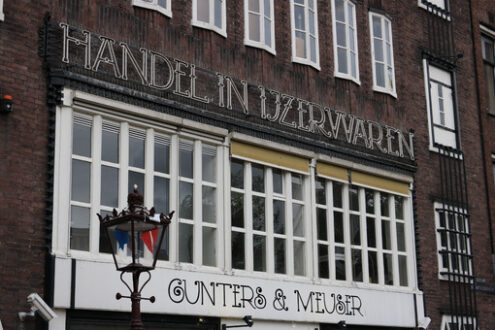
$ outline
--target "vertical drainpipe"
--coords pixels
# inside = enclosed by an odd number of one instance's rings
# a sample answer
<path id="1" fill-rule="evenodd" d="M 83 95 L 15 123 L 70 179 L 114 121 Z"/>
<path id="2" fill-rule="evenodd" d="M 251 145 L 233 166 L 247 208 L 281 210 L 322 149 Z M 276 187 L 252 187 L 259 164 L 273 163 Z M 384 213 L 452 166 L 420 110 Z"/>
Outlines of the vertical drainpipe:
<path id="1" fill-rule="evenodd" d="M 471 38 L 472 42 L 473 62 L 475 76 L 476 86 L 476 90 L 478 113 L 479 127 L 482 156 L 483 169 L 485 184 L 486 205 L 487 209 L 488 217 L 490 244 L 492 260 L 492 271 L 495 276 L 495 260 L 494 241 L 492 227 L 491 210 L 489 200 L 488 178 L 487 174 L 486 159 L 485 147 L 483 133 L 481 103 L 479 83 L 479 78 L 477 64 L 477 56 L 475 44 L 474 26 L 473 15 L 472 0 L 469 0 L 469 6 L 471 26 Z"/>

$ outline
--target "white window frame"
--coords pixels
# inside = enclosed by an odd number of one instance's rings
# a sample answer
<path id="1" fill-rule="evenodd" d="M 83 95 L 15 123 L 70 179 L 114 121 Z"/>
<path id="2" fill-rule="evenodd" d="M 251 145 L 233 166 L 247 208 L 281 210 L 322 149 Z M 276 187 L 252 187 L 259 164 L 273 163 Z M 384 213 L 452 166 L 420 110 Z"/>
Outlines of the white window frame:
<path id="1" fill-rule="evenodd" d="M 249 0 L 244 0 L 244 7 L 245 33 L 244 44 L 246 45 L 263 49 L 276 56 L 275 43 L 275 29 L 274 6 L 274 1 L 270 0 L 270 9 L 269 18 L 271 22 L 270 27 L 271 41 L 272 45 L 270 46 L 266 44 L 265 35 L 266 34 L 264 21 L 268 17 L 265 12 L 264 0 L 257 0 L 259 3 L 260 12 L 258 13 L 260 17 L 260 41 L 251 40 L 249 37 L 249 12 L 250 14 L 249 5 Z"/>
<path id="2" fill-rule="evenodd" d="M 292 62 L 302 64 L 309 65 L 313 67 L 318 70 L 321 70 L 320 64 L 319 47 L 318 17 L 317 0 L 305 0 L 304 6 L 305 20 L 306 25 L 304 30 L 306 37 L 306 50 L 307 58 L 299 57 L 297 56 L 296 41 L 296 35 L 295 20 L 294 18 L 295 12 L 294 8 L 295 4 L 294 0 L 290 0 L 290 12 L 292 43 Z M 312 61 L 310 58 L 310 41 L 309 43 L 310 35 L 310 29 L 308 15 L 309 17 L 309 7 L 307 1 L 314 1 L 314 7 L 315 25 L 314 29 L 315 35 L 315 53 L 316 61 Z"/>
<path id="3" fill-rule="evenodd" d="M 332 16 L 333 41 L 334 61 L 334 76 L 340 78 L 351 80 L 360 85 L 359 55 L 358 46 L 358 39 L 356 15 L 356 7 L 355 3 L 349 0 L 343 0 L 346 20 L 345 23 L 346 43 L 346 47 L 337 46 L 337 28 L 336 11 L 335 0 L 331 0 Z M 338 48 L 345 49 L 347 57 L 347 69 L 348 73 L 339 72 L 338 59 Z M 352 76 L 351 63 L 351 53 L 356 53 L 355 54 L 355 59 L 356 77 Z M 350 28 L 348 19 L 349 17 L 348 8 L 349 4 L 353 8 L 352 12 L 354 26 Z M 350 36 L 349 32 L 352 28 L 354 32 L 354 52 L 350 48 Z"/>
<path id="4" fill-rule="evenodd" d="M 435 14 L 447 20 L 451 20 L 450 11 L 450 1 L 448 0 L 418 0 L 418 7 L 419 7 Z M 429 8 L 428 6 L 423 3 L 423 1 L 437 7 L 438 9 Z"/>
<path id="5" fill-rule="evenodd" d="M 179 223 L 193 224 L 193 263 L 181 263 L 182 269 L 200 269 L 204 271 L 218 273 L 225 268 L 223 250 L 224 243 L 223 198 L 223 169 L 224 147 L 221 140 L 213 136 L 183 132 L 172 126 L 149 123 L 143 124 L 138 118 L 122 117 L 102 109 L 92 110 L 74 105 L 73 107 L 57 107 L 57 129 L 65 128 L 57 134 L 56 141 L 57 158 L 55 186 L 57 190 L 55 204 L 57 208 L 54 212 L 54 232 L 53 249 L 57 255 L 70 255 L 79 259 L 113 261 L 111 254 L 99 252 L 100 226 L 97 214 L 111 209 L 100 204 L 101 165 L 113 165 L 119 168 L 118 210 L 126 208 L 127 192 L 129 171 L 144 173 L 144 186 L 138 189 L 145 197 L 144 205 L 150 209 L 153 205 L 153 183 L 156 176 L 169 179 L 169 210 L 175 210 L 174 220 L 169 227 L 169 260 L 158 260 L 157 266 L 173 267 L 179 260 Z M 180 214 L 179 199 L 179 182 L 183 180 L 179 175 L 179 142 L 182 138 L 194 141 L 194 160 L 197 165 L 202 163 L 202 146 L 206 144 L 216 148 L 216 183 L 206 182 L 201 177 L 202 166 L 194 166 L 194 177 L 189 180 L 193 185 L 193 205 L 194 214 L 192 220 L 182 219 Z M 89 251 L 70 249 L 70 207 L 79 205 L 90 208 L 89 233 Z M 90 203 L 71 202 L 71 159 L 91 160 Z M 91 142 L 91 158 L 72 155 L 72 122 L 75 115 L 92 118 Z M 102 123 L 107 121 L 120 124 L 119 145 L 119 164 L 111 164 L 101 160 Z M 129 133 L 131 129 L 139 130 L 145 134 L 145 169 L 131 167 L 128 163 L 128 149 Z M 158 173 L 153 170 L 155 135 L 170 137 L 170 161 L 168 174 Z M 202 190 L 203 186 L 216 187 L 216 223 L 202 222 Z M 215 246 L 216 267 L 203 265 L 203 244 L 202 239 L 204 227 L 215 228 L 217 232 Z"/>
<path id="6" fill-rule="evenodd" d="M 441 325 L 440 330 L 465 330 L 461 327 L 463 324 L 458 324 L 458 326 L 456 329 L 452 329 L 449 324 L 450 324 L 452 320 L 452 316 L 450 315 L 442 315 Z M 479 330 L 479 326 L 477 323 L 477 319 L 475 318 L 463 316 L 457 316 L 459 317 L 454 316 L 454 320 L 458 319 L 457 320 L 461 323 L 463 322 L 466 326 L 469 320 L 470 322 L 471 323 L 475 323 L 471 325 L 477 324 L 476 325 Z"/>
<path id="7" fill-rule="evenodd" d="M 222 5 L 221 13 L 222 27 L 218 28 L 215 24 L 215 9 L 214 4 L 216 0 L 209 0 L 209 6 L 210 10 L 209 17 L 210 21 L 206 22 L 200 21 L 197 16 L 198 15 L 197 10 L 198 0 L 192 0 L 192 25 L 197 27 L 211 30 L 226 38 L 227 36 L 227 32 L 226 28 L 227 24 L 226 19 L 227 19 L 226 14 L 226 4 L 227 0 L 220 0 Z"/>
<path id="8" fill-rule="evenodd" d="M 5 18 L 3 10 L 3 0 L 0 0 L 0 21 L 4 21 Z"/>
<path id="9" fill-rule="evenodd" d="M 492 42 L 494 42 L 494 48 L 495 46 L 495 30 L 490 29 L 483 25 L 480 25 L 480 29 L 482 33 L 481 35 L 482 45 L 481 44 L 482 50 L 482 57 L 483 67 L 485 66 L 487 62 L 493 67 L 493 71 L 492 78 L 495 84 L 495 67 L 494 63 L 491 63 L 486 60 L 485 60 L 483 52 L 483 39 L 491 39 Z M 493 115 L 495 115 L 495 108 L 490 108 L 488 103 L 487 106 L 487 113 Z M 485 91 L 485 96 L 486 94 L 489 91 Z M 488 89 L 488 86 L 484 87 Z"/>
<path id="10" fill-rule="evenodd" d="M 384 15 L 371 11 L 369 12 L 369 22 L 370 34 L 372 57 L 373 86 L 373 90 L 379 92 L 387 93 L 397 98 L 396 89 L 394 58 L 393 40 L 392 29 L 392 22 Z M 382 36 L 381 41 L 382 47 L 383 61 L 377 61 L 375 54 L 375 46 L 374 39 L 380 39 L 374 35 L 373 22 L 373 17 L 377 17 L 380 19 Z M 382 63 L 384 67 L 384 73 L 385 85 L 387 85 L 387 79 L 391 79 L 391 86 L 387 87 L 379 86 L 377 83 L 376 63 Z M 387 44 L 389 44 L 390 50 L 390 63 L 387 62 Z M 386 31 L 385 21 L 388 23 L 388 31 Z M 388 78 L 389 67 L 391 71 L 391 77 Z M 387 32 L 390 39 L 391 40 L 386 40 Z"/>
<path id="11" fill-rule="evenodd" d="M 429 141 L 429 147 L 430 151 L 439 152 L 438 148 L 434 144 L 434 142 L 443 145 L 451 147 L 457 150 L 461 149 L 460 131 L 458 125 L 458 117 L 456 105 L 455 84 L 454 86 L 455 80 L 454 73 L 433 65 L 429 63 L 425 58 L 423 62 L 425 86 L 425 91 L 428 119 Z M 442 125 L 437 124 L 433 122 L 434 119 L 437 114 L 432 111 L 437 109 L 432 109 L 431 84 L 430 73 L 432 67 L 433 69 L 450 75 L 450 83 L 443 82 L 444 87 L 451 89 L 452 114 L 450 116 L 453 123 Z M 442 130 L 455 134 L 455 145 L 444 143 L 440 137 L 434 134 L 435 125 L 438 126 L 444 126 L 444 128 L 438 127 L 437 131 Z M 435 141 L 432 139 L 435 135 Z M 445 100 L 445 97 L 441 98 Z"/>
<path id="12" fill-rule="evenodd" d="M 168 17 L 172 18 L 171 0 L 163 0 L 166 1 L 166 8 L 164 8 L 158 4 L 158 0 L 152 0 L 152 2 L 141 0 L 132 0 L 132 5 L 135 6 L 157 11 Z"/>
<path id="13" fill-rule="evenodd" d="M 347 181 L 322 175 L 317 175 L 318 179 L 324 180 L 326 193 L 326 205 L 316 204 L 315 197 L 314 208 L 326 209 L 327 225 L 327 241 L 319 241 L 316 235 L 314 242 L 314 251 L 318 250 L 318 244 L 328 245 L 329 267 L 329 279 L 319 278 L 322 283 L 329 283 L 341 282 L 374 287 L 399 288 L 406 289 L 415 287 L 416 283 L 414 272 L 413 238 L 414 232 L 412 212 L 411 196 L 384 190 L 356 183 L 351 184 Z M 336 247 L 345 248 L 345 258 L 346 280 L 340 280 L 336 279 L 336 256 L 334 251 Z M 352 248 L 361 250 L 362 272 L 363 280 L 359 282 L 353 281 L 352 262 Z M 360 216 L 360 245 L 352 245 L 351 238 L 350 218 L 351 214 Z M 342 213 L 344 243 L 335 242 L 334 229 L 334 211 Z M 369 267 L 368 252 L 375 252 L 377 256 L 378 283 L 369 282 Z M 384 264 L 384 254 L 392 255 L 392 285 L 385 283 Z M 376 247 L 369 247 L 367 236 L 367 218 L 373 218 L 375 222 L 375 235 Z M 406 256 L 407 274 L 407 286 L 400 285 L 399 256 Z M 333 201 L 333 183 L 342 183 L 342 207 L 335 207 Z M 389 222 L 391 249 L 385 250 L 383 246 L 382 231 L 382 221 Z M 349 196 L 350 186 L 358 188 L 359 211 L 350 209 Z M 374 195 L 374 214 L 367 213 L 366 208 L 365 190 L 371 190 Z M 398 251 L 397 228 L 398 223 L 404 224 L 404 237 L 405 251 Z M 403 220 L 396 217 L 395 196 L 403 198 Z M 382 216 L 380 194 L 387 194 L 389 216 Z M 319 260 L 317 251 L 314 260 Z M 319 277 L 319 271 L 315 271 L 316 277 Z M 317 221 L 315 214 L 315 222 Z M 318 263 L 315 267 L 319 267 Z"/>
<path id="14" fill-rule="evenodd" d="M 440 223 L 440 215 L 438 210 L 443 208 L 447 209 L 446 213 L 453 212 L 458 212 L 464 214 L 464 233 L 470 233 L 469 219 L 465 210 L 456 207 L 441 203 L 435 201 L 434 205 L 436 237 L 437 245 L 438 275 L 439 280 L 449 280 L 449 275 L 442 274 L 442 272 L 449 272 L 448 268 L 444 267 L 442 257 L 440 251 L 444 249 L 442 245 L 440 228 L 448 228 L 446 227 L 442 227 Z M 472 260 L 468 260 L 468 269 L 463 271 L 460 270 L 462 262 L 458 256 L 457 258 L 458 271 L 452 269 L 452 273 L 462 275 L 467 275 L 472 274 L 472 266 L 473 268 Z M 471 240 L 468 236 L 464 241 L 465 251 L 462 252 L 472 256 L 471 245 Z M 451 243 L 451 237 L 447 235 L 446 239 L 447 249 Z M 456 235 L 456 246 L 459 247 L 461 246 L 459 235 Z M 458 215 L 455 215 L 454 225 L 458 227 Z M 448 224 L 448 219 L 445 217 L 445 225 L 450 227 L 447 229 L 452 229 Z M 460 280 L 457 275 L 456 280 L 465 281 L 461 276 Z M 449 258 L 448 263 L 450 264 L 453 262 Z"/>
<path id="15" fill-rule="evenodd" d="M 243 194 L 244 202 L 244 228 L 230 226 L 230 232 L 244 233 L 244 269 L 231 268 L 233 273 L 246 275 L 255 274 L 269 274 L 274 277 L 307 279 L 312 277 L 312 256 L 311 235 L 313 228 L 311 221 L 304 221 L 311 218 L 311 203 L 308 197 L 310 186 L 308 173 L 304 173 L 249 159 L 233 155 L 234 159 L 244 164 L 244 185 L 243 189 L 231 187 L 231 192 Z M 252 217 L 252 196 L 265 197 L 265 232 L 260 232 L 253 230 Z M 254 270 L 253 247 L 253 235 L 265 236 L 266 270 L 261 272 Z M 285 234 L 274 233 L 273 220 L 273 200 L 281 200 L 285 202 Z M 286 242 L 285 265 L 285 274 L 275 272 L 274 244 L 275 238 L 284 238 Z M 296 241 L 305 243 L 304 257 L 305 262 L 304 267 L 305 275 L 294 275 L 294 245 Z M 304 237 L 294 236 L 292 216 L 294 204 L 303 205 L 304 209 L 303 213 L 304 231 Z M 264 166 L 265 193 L 253 191 L 252 186 L 252 166 Z M 303 200 L 292 199 L 292 175 L 300 175 L 303 179 L 302 186 Z M 273 169 L 282 169 L 283 194 L 273 192 Z M 228 251 L 232 251 L 231 245 Z M 228 261 L 231 263 L 232 258 Z"/>

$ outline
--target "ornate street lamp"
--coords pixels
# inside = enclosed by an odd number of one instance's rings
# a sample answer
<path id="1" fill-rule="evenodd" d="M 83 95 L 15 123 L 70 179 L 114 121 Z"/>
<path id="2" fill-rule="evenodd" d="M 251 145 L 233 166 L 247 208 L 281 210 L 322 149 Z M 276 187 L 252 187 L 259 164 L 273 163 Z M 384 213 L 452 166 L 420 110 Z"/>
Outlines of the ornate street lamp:
<path id="1" fill-rule="evenodd" d="M 153 303 L 156 297 L 145 298 L 141 297 L 141 292 L 144 286 L 150 281 L 151 277 L 150 271 L 154 269 L 160 250 L 163 239 L 166 229 L 170 223 L 174 212 L 167 215 L 162 214 L 156 215 L 154 208 L 148 209 L 144 207 L 143 196 L 138 193 L 137 186 L 134 186 L 134 192 L 128 195 L 128 208 L 124 209 L 119 213 L 114 209 L 112 215 L 107 215 L 103 218 L 99 213 L 98 215 L 100 222 L 105 230 L 107 237 L 110 242 L 113 257 L 117 270 L 121 272 L 120 279 L 130 291 L 131 296 L 124 296 L 119 293 L 116 294 L 116 299 L 126 298 L 130 298 L 132 303 L 131 329 L 143 330 L 143 324 L 141 319 L 140 302 L 143 299 L 148 300 Z M 125 273 L 132 273 L 132 288 L 124 281 L 123 277 Z M 148 278 L 143 285 L 139 288 L 139 278 L 142 273 L 148 273 Z"/>

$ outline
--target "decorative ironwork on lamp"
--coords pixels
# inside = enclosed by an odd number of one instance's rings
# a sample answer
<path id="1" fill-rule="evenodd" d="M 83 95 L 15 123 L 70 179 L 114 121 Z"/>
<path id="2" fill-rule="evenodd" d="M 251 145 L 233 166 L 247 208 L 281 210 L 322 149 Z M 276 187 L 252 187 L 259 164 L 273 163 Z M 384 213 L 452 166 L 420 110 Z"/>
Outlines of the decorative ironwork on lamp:
<path id="1" fill-rule="evenodd" d="M 128 195 L 128 207 L 124 209 L 119 213 L 114 209 L 112 215 L 107 215 L 103 218 L 99 213 L 98 215 L 100 222 L 105 230 L 107 238 L 110 242 L 113 257 L 117 270 L 121 272 L 120 279 L 130 291 L 130 296 L 124 296 L 119 293 L 116 294 L 116 299 L 126 298 L 130 298 L 132 303 L 131 329 L 143 329 L 140 308 L 140 301 L 144 299 L 153 303 L 155 299 L 154 295 L 148 298 L 141 297 L 141 292 L 145 285 L 150 281 L 151 277 L 150 271 L 154 269 L 159 255 L 164 235 L 174 213 L 173 211 L 167 215 L 161 214 L 156 214 L 154 207 L 149 210 L 144 206 L 144 198 L 138 191 L 135 184 L 134 191 Z M 132 288 L 124 281 L 123 277 L 125 273 L 132 273 Z M 140 288 L 139 284 L 139 278 L 142 272 L 148 274 L 148 278 Z"/>

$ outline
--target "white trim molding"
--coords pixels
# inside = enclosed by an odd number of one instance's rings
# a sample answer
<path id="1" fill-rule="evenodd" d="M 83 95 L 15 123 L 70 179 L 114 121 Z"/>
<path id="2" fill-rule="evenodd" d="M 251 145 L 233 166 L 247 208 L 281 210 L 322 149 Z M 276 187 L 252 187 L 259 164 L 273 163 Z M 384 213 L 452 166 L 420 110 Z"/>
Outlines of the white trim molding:
<path id="1" fill-rule="evenodd" d="M 157 11 L 168 17 L 172 17 L 171 2 L 171 0 L 147 0 L 149 1 L 141 0 L 132 0 L 132 5 L 135 6 Z"/>

